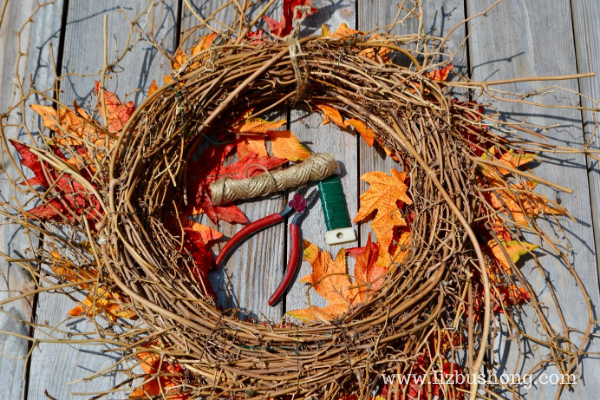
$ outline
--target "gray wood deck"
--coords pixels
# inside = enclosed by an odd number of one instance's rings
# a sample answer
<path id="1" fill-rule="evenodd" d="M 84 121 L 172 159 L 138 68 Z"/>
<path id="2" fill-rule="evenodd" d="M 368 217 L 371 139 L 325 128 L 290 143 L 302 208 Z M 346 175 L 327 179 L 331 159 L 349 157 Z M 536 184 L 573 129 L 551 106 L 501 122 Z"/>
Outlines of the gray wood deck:
<path id="1" fill-rule="evenodd" d="M 600 71 L 600 2 L 587 0 L 504 0 L 485 17 L 478 18 L 457 29 L 449 44 L 454 51 L 466 37 L 468 45 L 458 51 L 455 66 L 476 80 L 500 79 L 524 76 L 557 75 Z M 15 72 L 32 80 L 39 90 L 54 86 L 51 53 L 62 72 L 75 71 L 82 75 L 71 75 L 61 82 L 62 100 L 68 104 L 75 100 L 84 105 L 89 101 L 94 81 L 102 64 L 103 20 L 107 14 L 111 50 L 123 50 L 130 26 L 123 14 L 136 17 L 144 2 L 137 0 L 57 0 L 34 15 L 36 23 L 26 27 L 18 49 L 14 34 L 35 10 L 37 0 L 10 0 L 0 30 L 0 110 L 4 111 L 11 102 Z M 12 400 L 47 399 L 45 391 L 55 399 L 86 398 L 74 394 L 105 391 L 124 379 L 122 375 L 113 375 L 89 382 L 83 381 L 66 385 L 112 365 L 115 356 L 101 354 L 102 348 L 80 345 L 66 346 L 32 342 L 0 333 L 0 398 Z M 577 220 L 577 224 L 561 217 L 561 223 L 571 242 L 569 257 L 585 284 L 594 305 L 600 304 L 598 277 L 600 234 L 600 167 L 597 162 L 581 155 L 558 155 L 536 168 L 536 174 L 573 189 L 574 195 L 559 194 L 547 188 L 539 188 L 552 199 L 559 198 Z M 297 283 L 278 307 L 269 308 L 265 300 L 281 279 L 285 263 L 286 233 L 284 226 L 267 231 L 246 244 L 212 280 L 224 307 L 242 307 L 249 315 L 278 319 L 288 310 L 305 307 L 306 289 Z M 390 170 L 391 162 L 353 136 L 341 132 L 330 125 L 322 126 L 320 116 L 307 116 L 303 110 L 290 110 L 289 128 L 313 151 L 333 153 L 344 166 L 343 183 L 350 213 L 355 215 L 359 204 L 358 195 L 367 188 L 358 176 L 373 170 Z M 13 332 L 26 336 L 32 333 L 20 320 L 34 321 L 42 326 L 33 333 L 37 339 L 44 339 L 44 326 L 60 325 L 62 330 L 74 332 L 93 332 L 93 327 L 79 320 L 65 320 L 66 312 L 75 304 L 66 297 L 39 295 L 12 303 L 0 313 L 0 332 Z M 319 32 L 322 22 L 334 28 L 342 22 L 362 30 L 369 30 L 392 22 L 397 12 L 396 2 L 387 0 L 312 0 L 320 12 L 305 21 L 307 33 Z M 559 129 L 550 131 L 549 142 L 578 148 L 593 135 L 592 114 L 575 110 L 547 111 L 520 105 L 503 105 L 511 118 L 543 125 L 560 125 Z M 168 68 L 167 61 L 147 44 L 141 44 L 121 62 L 125 70 L 108 83 L 108 88 L 139 103 L 144 97 L 153 78 L 160 83 Z M 533 279 L 533 285 L 543 299 L 549 296 L 548 281 L 567 305 L 565 318 L 573 326 L 585 326 L 587 319 L 583 298 L 565 267 L 550 254 L 541 258 L 549 280 Z M 425 31 L 442 36 L 459 21 L 487 9 L 493 0 L 424 0 Z M 195 24 L 195 17 L 177 0 L 158 1 L 152 17 L 155 34 L 167 50 L 174 50 L 180 31 Z M 597 356 L 583 360 L 581 371 L 583 379 L 572 392 L 564 392 L 564 398 L 593 399 L 600 393 L 600 363 Z M 34 285 L 25 270 L 1 260 L 0 300 L 26 291 Z M 22 254 L 29 245 L 23 232 L 2 226 L 0 230 L 0 251 L 9 254 Z M 277 198 L 245 205 L 241 208 L 251 220 L 280 210 L 287 199 Z M 600 77 L 560 83 L 565 87 L 595 99 L 600 98 Z M 325 246 L 319 213 L 311 213 L 304 225 L 304 236 L 321 247 Z M 516 350 L 499 342 L 493 356 L 498 363 L 498 371 L 513 372 Z M 546 103 L 591 104 L 590 100 L 563 92 L 541 98 Z M 539 385 L 523 393 L 526 398 L 552 398 L 557 389 L 557 385 Z M 510 85 L 500 89 L 530 92 L 553 84 L 553 82 Z M 205 14 L 219 7 L 221 0 L 193 0 L 194 5 Z M 528 365 L 534 365 L 544 357 L 544 349 L 529 345 Z M 0 180 L 0 195 L 7 200 L 15 195 L 6 183 Z M 396 28 L 397 33 L 410 32 L 416 29 L 414 21 Z M 357 226 L 362 244 L 367 240 L 368 226 Z M 558 239 L 563 233 L 548 224 L 547 232 Z M 600 148 L 600 139 L 597 134 L 591 143 L 594 149 Z M 227 227 L 222 230 L 229 237 L 238 227 Z M 22 58 L 17 72 L 13 67 L 18 53 Z M 127 392 L 107 397 L 113 399 L 126 398 Z M 588 350 L 600 353 L 600 346 L 593 344 Z M 524 266 L 525 273 L 534 276 L 531 266 Z M 299 276 L 310 271 L 305 263 Z M 288 110 L 282 109 L 278 113 L 285 119 Z M 311 302 L 318 305 L 320 299 L 313 295 Z M 335 255 L 340 246 L 328 249 Z"/>

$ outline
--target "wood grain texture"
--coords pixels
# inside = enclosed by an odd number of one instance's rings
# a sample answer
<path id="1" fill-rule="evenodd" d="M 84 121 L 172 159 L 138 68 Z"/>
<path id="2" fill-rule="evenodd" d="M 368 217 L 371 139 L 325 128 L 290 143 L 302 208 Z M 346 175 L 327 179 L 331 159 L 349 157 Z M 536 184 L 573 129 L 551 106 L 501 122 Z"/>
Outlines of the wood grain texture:
<path id="1" fill-rule="evenodd" d="M 463 0 L 446 0 L 442 1 L 426 0 L 422 2 L 421 11 L 423 15 L 423 30 L 425 34 L 443 37 L 447 35 L 450 30 L 465 19 Z M 384 0 L 359 0 L 358 29 L 364 31 L 369 31 L 383 27 L 393 23 L 397 16 L 399 11 L 397 3 Z M 371 171 L 382 171 L 389 174 L 391 167 L 402 171 L 402 166 L 387 157 L 383 149 L 376 144 L 371 148 L 361 139 L 359 145 L 359 164 L 360 176 Z M 456 54 L 454 61 L 455 69 L 461 73 L 466 72 L 466 47 L 461 46 L 466 35 L 466 29 L 463 24 L 455 30 L 447 42 L 448 50 Z M 407 18 L 404 23 L 396 26 L 391 32 L 400 35 L 415 34 L 419 28 L 417 18 Z M 361 245 L 365 245 L 369 234 L 373 232 L 370 228 L 370 220 L 360 224 L 360 233 Z M 364 193 L 370 186 L 360 179 L 360 193 Z M 402 57 L 397 57 L 396 61 L 404 65 L 408 64 L 406 59 Z M 408 14 L 406 9 L 400 13 L 400 20 Z"/>
<path id="2" fill-rule="evenodd" d="M 218 304 L 224 309 L 239 309 L 238 315 L 243 319 L 249 318 L 263 320 L 267 318 L 278 322 L 283 313 L 283 306 L 281 302 L 272 307 L 268 306 L 268 299 L 282 279 L 282 268 L 285 258 L 285 225 L 281 224 L 259 233 L 237 249 L 225 265 L 210 274 L 209 279 L 219 298 Z M 238 205 L 250 222 L 271 214 L 280 212 L 285 205 L 285 198 L 279 196 L 266 199 L 258 199 Z M 241 225 L 232 225 L 220 221 L 217 227 L 204 216 L 200 222 L 215 228 L 224 234 L 224 239 L 213 248 L 217 254 L 228 239 L 241 229 Z M 197 13 L 203 18 L 207 18 L 222 7 L 225 1 L 208 1 L 191 1 Z M 182 20 L 182 29 L 184 33 L 198 24 L 198 19 L 184 6 Z M 216 19 L 225 24 L 230 24 L 235 16 L 232 6 L 228 6 L 215 15 Z M 211 31 L 205 28 L 195 31 L 189 42 L 184 44 L 185 49 Z M 286 119 L 286 111 L 284 107 L 266 117 L 270 121 Z M 280 19 L 281 1 L 267 14 L 275 19 Z M 211 22 L 214 28 L 221 29 L 222 25 L 217 22 Z M 257 6 L 251 11 L 258 12 L 261 8 Z M 237 158 L 231 158 L 226 162 L 234 162 Z"/>
<path id="3" fill-rule="evenodd" d="M 51 45 L 56 58 L 58 46 L 63 5 L 61 0 L 40 10 L 33 17 L 35 24 L 28 24 L 22 32 L 19 45 L 15 34 L 32 15 L 37 5 L 36 1 L 26 0 L 22 1 L 9 1 L 0 31 L 0 112 L 5 113 L 10 106 L 20 100 L 20 94 L 15 85 L 16 80 L 23 82 L 25 92 L 34 86 L 40 90 L 46 90 L 54 85 L 54 73 L 51 66 Z M 10 335 L 10 333 L 28 336 L 32 333 L 30 327 L 19 321 L 32 322 L 33 297 L 5 304 L 0 314 L 0 359 L 0 398 L 18 400 L 25 399 L 27 370 L 26 357 L 30 347 L 30 342 Z M 34 283 L 28 271 L 14 264 L 9 264 L 1 257 L 0 262 L 0 301 L 34 289 Z M 27 234 L 23 229 L 9 225 L 0 225 L 0 251 L 15 258 L 23 258 L 31 255 L 26 249 L 38 247 L 37 241 L 31 243 Z M 0 183 L 0 195 L 3 201 L 24 201 L 26 197 L 16 192 L 3 174 Z M 31 142 L 31 138 L 24 132 L 11 127 L 5 132 L 7 136 L 16 138 L 25 142 Z M 2 154 L 3 165 L 6 169 L 7 175 L 14 177 L 18 176 L 6 155 Z M 27 121 L 39 122 L 27 106 L 35 99 L 30 99 L 24 109 L 24 116 Z M 12 115 L 10 123 L 19 123 L 17 115 Z M 17 160 L 18 155 L 11 146 L 8 150 Z M 24 169 L 26 176 L 32 176 L 31 171 Z M 19 53 L 22 55 L 16 68 Z"/>
<path id="4" fill-rule="evenodd" d="M 580 0 L 572 0 L 573 25 L 578 72 L 582 73 L 593 72 L 600 75 L 600 25 L 598 19 L 600 12 L 600 3 L 592 1 Z M 588 156 L 587 161 L 590 189 L 590 196 L 595 236 L 597 266 L 600 272 L 600 203 L 600 163 Z M 582 105 L 589 108 L 598 108 L 597 100 L 593 101 L 592 99 L 600 99 L 600 78 L 597 77 L 579 80 L 579 87 L 582 94 L 589 98 L 582 97 Z M 591 140 L 590 149 L 600 151 L 600 138 L 594 134 L 595 126 L 593 113 L 585 110 L 583 114 L 584 133 L 586 142 Z"/>
<path id="5" fill-rule="evenodd" d="M 492 80 L 521 77 L 574 74 L 577 70 L 570 4 L 561 0 L 533 1 L 510 0 L 502 2 L 484 18 L 477 19 L 468 24 L 471 35 L 469 45 L 472 76 L 474 80 Z M 563 242 L 568 238 L 571 248 L 561 250 L 567 254 L 588 290 L 593 304 L 599 304 L 598 283 L 587 171 L 585 157 L 581 155 L 558 155 L 548 154 L 534 171 L 539 176 L 575 190 L 573 195 L 562 194 L 540 185 L 537 190 L 553 200 L 561 199 L 563 205 L 574 215 L 577 223 L 561 217 L 562 230 L 554 223 L 540 221 L 540 225 L 550 238 Z M 561 261 L 550 252 L 539 251 L 540 261 L 548 277 L 547 281 L 528 262 L 522 269 L 542 302 L 548 307 L 548 320 L 555 330 L 561 330 L 561 325 L 554 308 L 549 287 L 554 287 L 565 312 L 564 316 L 569 326 L 582 327 L 587 326 L 587 309 L 581 292 Z M 581 112 L 573 110 L 543 109 L 520 104 L 493 103 L 504 111 L 502 118 L 520 122 L 523 118 L 529 123 L 547 126 L 556 124 L 557 128 L 543 132 L 549 143 L 574 148 L 581 148 L 583 143 Z M 499 364 L 496 373 L 524 373 L 546 356 L 547 349 L 525 340 L 521 346 L 526 356 L 517 362 L 517 345 L 500 343 L 492 356 Z M 595 398 L 600 391 L 598 359 L 590 358 L 582 361 L 580 372 L 584 378 L 573 390 L 563 394 L 564 398 Z M 578 81 L 560 82 L 532 82 L 501 86 L 499 90 L 517 91 L 523 93 L 530 93 L 556 83 L 572 90 L 578 91 Z M 555 90 L 544 96 L 532 96 L 530 100 L 552 105 L 579 105 L 579 97 L 571 93 Z M 528 390 L 523 388 L 518 391 L 526 398 L 553 398 L 559 386 L 538 384 Z M 525 307 L 524 328 L 534 336 L 539 336 L 533 312 Z M 484 11 L 493 1 L 467 0 L 469 16 Z M 587 351 L 598 352 L 598 346 L 594 344 Z M 548 368 L 544 373 L 556 373 L 556 368 Z M 580 334 L 573 332 L 571 338 L 576 339 Z"/>
<path id="6" fill-rule="evenodd" d="M 92 111 L 94 116 L 99 118 L 95 109 L 94 82 L 101 79 L 99 74 L 103 64 L 103 50 L 104 43 L 103 24 L 104 16 L 108 15 L 108 62 L 112 63 L 120 52 L 126 48 L 130 24 L 122 13 L 133 19 L 144 11 L 145 2 L 134 0 L 109 0 L 105 1 L 70 1 L 65 29 L 65 47 L 63 59 L 63 72 L 75 72 L 80 75 L 70 75 L 61 82 L 61 99 L 66 105 L 75 101 Z M 44 390 L 57 399 L 80 398 L 73 393 L 89 393 L 107 390 L 126 378 L 122 375 L 114 374 L 88 382 L 81 382 L 66 387 L 66 383 L 81 379 L 111 366 L 115 361 L 115 354 L 104 355 L 100 352 L 108 347 L 102 346 L 40 344 L 33 352 L 32 357 L 28 399 L 45 399 Z M 145 97 L 152 78 L 162 83 L 162 76 L 169 72 L 169 61 L 147 43 L 139 43 L 121 62 L 122 69 L 118 68 L 106 82 L 106 89 L 117 93 L 122 101 L 132 100 L 139 104 Z M 67 311 L 77 304 L 63 296 L 44 294 L 39 296 L 36 321 L 41 324 L 48 324 L 73 333 L 89 332 L 91 338 L 95 333 L 94 325 L 81 319 L 67 319 Z M 145 29 L 153 29 L 158 41 L 170 52 L 174 52 L 178 11 L 178 0 L 157 2 Z M 35 331 L 35 338 L 48 338 L 46 329 L 42 328 Z"/>
<path id="7" fill-rule="evenodd" d="M 322 125 L 322 115 L 316 112 L 311 114 L 309 110 L 298 107 L 291 110 L 290 129 L 299 139 L 302 143 L 314 153 L 329 153 L 333 154 L 341 169 L 341 180 L 347 204 L 347 208 L 350 218 L 357 213 L 357 135 L 343 130 L 332 123 Z M 352 28 L 356 26 L 356 8 L 354 0 L 343 0 L 332 2 L 325 0 L 314 0 L 312 5 L 320 11 L 304 20 L 303 34 L 320 34 L 322 25 L 327 25 L 331 30 L 335 30 L 341 23 L 345 23 Z M 320 249 L 329 251 L 334 258 L 341 249 L 358 246 L 358 242 L 353 242 L 341 245 L 330 246 L 326 245 L 324 236 L 327 230 L 320 201 L 316 201 L 308 213 L 302 225 L 302 234 L 305 239 L 317 245 Z M 286 312 L 308 307 L 307 290 L 307 285 L 299 282 L 302 277 L 311 273 L 312 269 L 308 262 L 303 261 L 294 282 L 286 297 Z M 328 303 L 312 289 L 309 293 L 311 304 L 315 306 L 324 306 Z M 354 259 L 348 259 L 351 272 Z"/>

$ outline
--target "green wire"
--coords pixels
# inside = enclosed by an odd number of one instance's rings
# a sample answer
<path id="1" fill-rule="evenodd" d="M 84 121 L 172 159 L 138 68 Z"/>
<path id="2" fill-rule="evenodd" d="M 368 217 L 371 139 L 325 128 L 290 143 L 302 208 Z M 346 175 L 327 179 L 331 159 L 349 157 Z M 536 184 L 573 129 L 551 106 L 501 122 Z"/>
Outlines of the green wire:
<path id="1" fill-rule="evenodd" d="M 342 188 L 340 179 L 338 175 L 335 175 L 323 180 L 318 183 L 319 193 L 322 207 L 325 218 L 326 226 L 328 231 L 341 228 L 346 228 L 351 226 L 345 199 Z"/>
<path id="2" fill-rule="evenodd" d="M 185 119 L 183 108 L 183 103 L 181 93 L 175 87 L 171 86 L 169 87 L 175 92 L 176 96 L 177 99 L 180 106 L 180 111 L 181 121 L 184 133 L 184 136 L 187 136 L 188 134 L 186 130 Z M 231 143 L 231 141 L 227 142 L 220 142 L 212 140 L 211 138 L 203 133 L 201 133 L 202 136 L 214 145 L 217 145 Z"/>

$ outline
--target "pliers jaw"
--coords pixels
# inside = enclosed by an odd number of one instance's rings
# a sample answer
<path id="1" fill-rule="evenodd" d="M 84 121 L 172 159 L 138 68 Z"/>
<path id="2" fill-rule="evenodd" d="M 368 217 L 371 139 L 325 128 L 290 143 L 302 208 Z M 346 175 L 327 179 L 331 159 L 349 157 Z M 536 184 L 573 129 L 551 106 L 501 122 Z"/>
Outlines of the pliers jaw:
<path id="1" fill-rule="evenodd" d="M 303 213 L 306 208 L 307 200 L 304 196 L 307 190 L 306 186 L 299 189 L 283 210 L 279 213 L 282 217 L 286 218 L 295 212 L 298 213 Z M 309 196 L 312 196 L 312 192 Z"/>
<path id="2" fill-rule="evenodd" d="M 299 226 L 301 222 L 301 219 L 305 214 L 306 209 L 311 206 L 319 191 L 315 189 L 305 198 L 300 195 L 301 203 L 299 200 L 295 207 L 296 213 L 291 223 Z M 289 203 L 291 204 L 297 201 L 296 197 Z M 298 194 L 295 195 L 298 196 Z"/>

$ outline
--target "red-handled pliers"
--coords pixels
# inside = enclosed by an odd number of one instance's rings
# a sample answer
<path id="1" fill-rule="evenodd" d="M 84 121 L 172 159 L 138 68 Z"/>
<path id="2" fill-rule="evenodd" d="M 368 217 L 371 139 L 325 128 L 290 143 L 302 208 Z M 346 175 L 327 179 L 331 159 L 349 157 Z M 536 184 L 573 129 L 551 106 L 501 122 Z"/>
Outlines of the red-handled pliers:
<path id="1" fill-rule="evenodd" d="M 276 303 L 286 290 L 292 280 L 299 262 L 301 243 L 300 226 L 302 222 L 302 217 L 307 207 L 318 194 L 318 190 L 314 189 L 306 198 L 298 191 L 293 198 L 280 213 L 273 214 L 255 221 L 247 225 L 238 232 L 228 241 L 219 254 L 216 260 L 216 266 L 220 267 L 222 263 L 233 249 L 247 240 L 257 232 L 266 228 L 276 225 L 295 212 L 296 213 L 289 227 L 290 241 L 291 248 L 288 259 L 288 263 L 285 274 L 281 282 L 269 299 L 268 303 L 271 307 Z"/>

